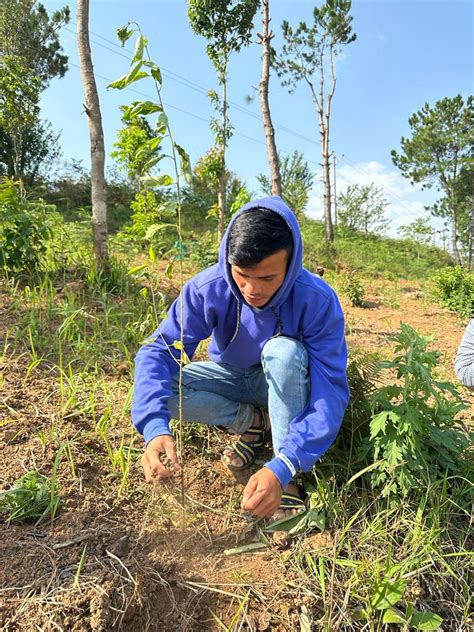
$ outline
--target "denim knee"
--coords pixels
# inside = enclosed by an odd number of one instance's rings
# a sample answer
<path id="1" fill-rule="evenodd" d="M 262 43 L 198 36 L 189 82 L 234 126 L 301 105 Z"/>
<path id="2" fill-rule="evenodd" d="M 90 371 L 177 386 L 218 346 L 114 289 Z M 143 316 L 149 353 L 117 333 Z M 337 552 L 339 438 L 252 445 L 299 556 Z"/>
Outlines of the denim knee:
<path id="1" fill-rule="evenodd" d="M 308 354 L 304 345 L 300 342 L 294 339 L 283 336 L 278 336 L 268 340 L 262 350 L 261 358 L 264 371 L 266 374 L 271 364 L 272 373 L 281 369 L 281 376 L 289 375 L 289 368 L 297 368 L 304 371 L 308 366 Z"/>

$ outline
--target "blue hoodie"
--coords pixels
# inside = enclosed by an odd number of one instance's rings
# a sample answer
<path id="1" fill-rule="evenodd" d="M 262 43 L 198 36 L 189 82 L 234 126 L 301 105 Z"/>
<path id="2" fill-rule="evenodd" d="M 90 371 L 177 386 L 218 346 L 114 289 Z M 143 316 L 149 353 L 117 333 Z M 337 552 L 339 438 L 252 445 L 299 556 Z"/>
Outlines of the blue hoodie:
<path id="1" fill-rule="evenodd" d="M 167 402 L 171 394 L 172 377 L 178 372 L 180 351 L 173 347 L 173 342 L 180 340 L 180 305 L 183 300 L 184 349 L 191 359 L 200 341 L 212 336 L 208 351 L 211 360 L 245 368 L 261 363 L 261 352 L 266 342 L 283 328 L 283 335 L 302 341 L 308 351 L 311 388 L 307 407 L 290 422 L 290 430 L 278 455 L 266 464 L 285 487 L 292 478 L 293 470 L 309 471 L 317 460 L 328 450 L 338 433 L 348 401 L 349 393 L 346 375 L 347 352 L 344 334 L 344 319 L 336 294 L 323 280 L 302 267 L 302 240 L 296 217 L 279 197 L 268 197 L 246 204 L 232 220 L 221 243 L 218 263 L 202 271 L 186 283 L 181 294 L 171 307 L 166 318 L 153 335 L 153 342 L 143 345 L 136 356 L 135 388 L 132 417 L 135 426 L 148 442 L 158 435 L 170 434 Z M 291 230 L 294 248 L 284 282 L 268 304 L 260 309 L 247 304 L 232 278 L 227 255 L 227 244 L 229 231 L 236 216 L 256 208 L 270 209 L 283 217 Z"/>

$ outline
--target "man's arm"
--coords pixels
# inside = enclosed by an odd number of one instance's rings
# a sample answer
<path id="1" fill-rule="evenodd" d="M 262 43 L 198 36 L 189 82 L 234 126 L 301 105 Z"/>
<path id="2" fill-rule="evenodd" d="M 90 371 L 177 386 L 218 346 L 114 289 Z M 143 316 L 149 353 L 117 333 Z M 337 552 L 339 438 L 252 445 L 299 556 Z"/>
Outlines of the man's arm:
<path id="1" fill-rule="evenodd" d="M 185 285 L 181 294 L 171 307 L 165 319 L 151 337 L 151 341 L 140 348 L 135 361 L 135 383 L 132 410 L 132 420 L 137 430 L 144 436 L 147 446 L 142 462 L 148 483 L 156 477 L 163 478 L 171 474 L 170 470 L 164 467 L 160 460 L 160 455 L 165 453 L 175 470 L 179 468 L 174 441 L 169 425 L 170 417 L 167 402 L 172 393 L 172 379 L 179 370 L 180 354 L 179 344 L 181 336 L 180 318 L 181 310 L 181 301 L 183 301 L 183 338 L 185 354 L 191 359 L 198 344 L 209 336 L 212 330 L 212 318 L 207 312 L 202 296 L 192 280 Z"/>
<path id="2" fill-rule="evenodd" d="M 308 404 L 305 410 L 291 422 L 289 432 L 278 455 L 265 465 L 277 476 L 283 488 L 287 485 L 297 471 L 309 471 L 317 460 L 329 449 L 338 434 L 349 399 L 349 391 L 346 372 L 347 366 L 347 349 L 345 340 L 343 313 L 336 295 L 333 291 L 322 305 L 313 309 L 308 308 L 306 321 L 303 325 L 304 344 L 308 352 L 311 388 Z"/>
<path id="3" fill-rule="evenodd" d="M 455 362 L 455 370 L 458 377 L 463 384 L 468 387 L 474 388 L 474 319 L 471 319 L 465 331 L 459 347 Z"/>

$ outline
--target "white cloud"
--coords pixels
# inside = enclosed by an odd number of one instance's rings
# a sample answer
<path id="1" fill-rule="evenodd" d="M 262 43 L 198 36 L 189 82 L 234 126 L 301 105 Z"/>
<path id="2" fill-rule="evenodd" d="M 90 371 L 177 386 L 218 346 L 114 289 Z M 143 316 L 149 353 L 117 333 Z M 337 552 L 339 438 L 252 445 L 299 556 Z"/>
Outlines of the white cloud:
<path id="1" fill-rule="evenodd" d="M 437 197 L 434 191 L 424 191 L 419 187 L 411 185 L 398 171 L 387 169 L 381 162 L 374 161 L 359 163 L 349 163 L 342 156 L 338 161 L 336 175 L 337 195 L 345 190 L 348 186 L 353 184 L 366 185 L 373 183 L 382 190 L 388 202 L 387 214 L 390 224 L 387 234 L 391 236 L 397 236 L 399 227 L 409 223 L 420 217 L 426 217 L 428 214 L 424 207 L 432 203 Z M 311 192 L 307 210 L 308 215 L 316 219 L 323 219 L 323 187 L 320 178 L 321 174 L 318 174 L 316 183 Z M 430 217 L 430 223 L 438 228 L 439 221 Z"/>

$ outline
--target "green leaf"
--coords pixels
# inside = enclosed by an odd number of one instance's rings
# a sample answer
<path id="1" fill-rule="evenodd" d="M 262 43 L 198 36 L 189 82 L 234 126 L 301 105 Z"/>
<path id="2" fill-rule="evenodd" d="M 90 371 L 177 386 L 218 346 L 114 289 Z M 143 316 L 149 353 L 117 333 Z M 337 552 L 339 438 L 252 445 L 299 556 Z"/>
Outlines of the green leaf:
<path id="1" fill-rule="evenodd" d="M 164 174 L 159 176 L 147 176 L 141 179 L 145 186 L 152 187 L 169 186 L 173 183 L 173 179 L 168 175 Z"/>
<path id="2" fill-rule="evenodd" d="M 152 77 L 156 80 L 159 85 L 161 86 L 162 82 L 162 78 L 161 71 L 159 67 L 154 67 L 156 68 L 152 68 L 150 72 L 151 72 Z"/>
<path id="3" fill-rule="evenodd" d="M 189 364 L 191 361 L 184 349 L 184 346 L 181 340 L 175 340 L 172 344 L 173 347 L 178 350 L 181 351 L 181 357 L 183 361 L 184 364 Z"/>
<path id="4" fill-rule="evenodd" d="M 170 259 L 166 267 L 165 271 L 165 275 L 166 275 L 168 279 L 169 277 L 171 280 L 173 271 L 175 260 L 176 259 Z"/>
<path id="5" fill-rule="evenodd" d="M 133 57 L 132 62 L 133 63 L 140 61 L 141 62 L 143 57 L 143 53 L 146 45 L 148 43 L 146 38 L 142 35 L 140 35 L 137 40 Z"/>
<path id="6" fill-rule="evenodd" d="M 376 437 L 379 433 L 383 433 L 386 427 L 387 421 L 392 413 L 390 413 L 387 411 L 382 411 L 382 412 L 373 417 L 370 423 L 370 438 L 372 439 Z"/>
<path id="7" fill-rule="evenodd" d="M 162 230 L 169 228 L 176 228 L 174 224 L 162 223 L 156 223 L 158 224 L 153 224 L 149 226 L 146 232 L 145 237 L 146 240 L 150 240 L 156 233 Z"/>
<path id="8" fill-rule="evenodd" d="M 135 29 L 129 29 L 127 24 L 117 29 L 116 32 L 118 38 L 121 43 L 122 47 L 123 47 L 128 40 L 133 34 L 135 31 Z"/>
<path id="9" fill-rule="evenodd" d="M 143 169 L 144 172 L 148 172 L 150 170 L 165 157 L 164 155 L 160 155 L 153 158 L 148 161 L 144 164 Z"/>
<path id="10" fill-rule="evenodd" d="M 143 62 L 139 61 L 135 63 L 127 74 L 115 81 L 108 84 L 107 88 L 123 89 L 142 78 L 149 76 L 147 72 L 140 70 Z"/>
<path id="11" fill-rule="evenodd" d="M 260 542 L 255 542 L 239 547 L 224 550 L 224 555 L 229 556 L 241 554 L 251 552 L 268 548 L 267 544 Z"/>
<path id="12" fill-rule="evenodd" d="M 159 112 L 163 112 L 163 108 L 158 104 L 151 101 L 137 101 L 132 104 L 133 106 L 130 111 L 130 114 L 135 115 L 141 115 L 145 116 L 151 114 Z"/>
<path id="13" fill-rule="evenodd" d="M 371 601 L 371 607 L 375 609 L 383 610 L 393 606 L 400 601 L 406 588 L 406 582 L 400 580 L 396 582 L 383 581 L 377 586 L 373 597 Z"/>
<path id="14" fill-rule="evenodd" d="M 138 273 L 148 268 L 148 264 L 145 264 L 147 263 L 132 267 L 128 269 L 128 273 L 129 275 L 133 275 Z"/>
<path id="15" fill-rule="evenodd" d="M 152 76 L 158 83 L 161 87 L 162 81 L 162 76 L 161 71 L 159 67 L 155 62 L 146 60 L 148 61 L 143 62 L 145 66 L 146 66 L 151 69 L 150 71 Z"/>
<path id="16" fill-rule="evenodd" d="M 162 112 L 158 117 L 156 123 L 156 127 L 157 131 L 162 131 L 167 129 L 169 124 L 168 118 L 164 112 Z"/>
<path id="17" fill-rule="evenodd" d="M 406 622 L 404 618 L 396 610 L 389 608 L 384 612 L 383 619 L 383 623 L 387 624 L 391 623 L 404 625 Z"/>
<path id="18" fill-rule="evenodd" d="M 423 613 L 415 613 L 411 619 L 410 624 L 412 626 L 417 630 L 428 631 L 434 631 L 438 629 L 443 621 L 442 617 L 434 613 L 430 612 L 425 612 Z"/>
<path id="19" fill-rule="evenodd" d="M 181 146 L 176 143 L 174 145 L 176 150 L 181 158 L 181 162 L 182 172 L 185 179 L 188 184 L 192 182 L 192 173 L 189 155 L 187 153 Z"/>
<path id="20" fill-rule="evenodd" d="M 156 260 L 156 255 L 154 249 L 152 245 L 150 245 L 149 250 L 149 257 L 152 262 L 155 262 Z"/>

